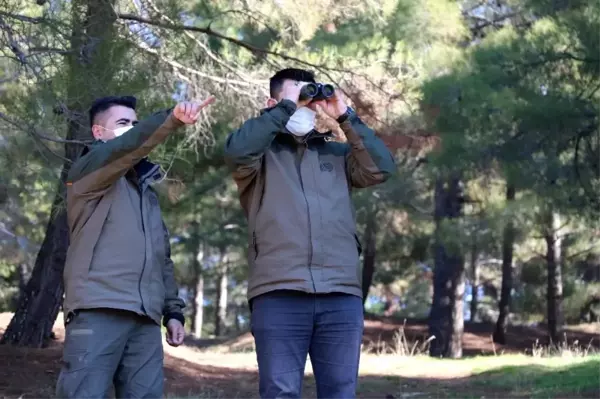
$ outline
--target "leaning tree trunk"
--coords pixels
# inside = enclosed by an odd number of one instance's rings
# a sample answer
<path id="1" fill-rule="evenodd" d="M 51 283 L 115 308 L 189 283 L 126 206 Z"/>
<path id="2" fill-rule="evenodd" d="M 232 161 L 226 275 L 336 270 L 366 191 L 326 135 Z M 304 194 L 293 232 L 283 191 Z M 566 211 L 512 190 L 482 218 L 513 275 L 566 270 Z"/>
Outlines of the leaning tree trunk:
<path id="1" fill-rule="evenodd" d="M 493 337 L 494 342 L 502 344 L 506 344 L 506 335 L 509 313 L 510 315 L 511 294 L 513 287 L 513 258 L 515 235 L 515 228 L 513 218 L 509 216 L 506 221 L 503 231 L 502 254 L 502 275 L 501 296 L 499 306 L 499 313 Z M 515 186 L 508 184 L 506 194 L 507 206 L 511 205 L 515 198 Z"/>
<path id="2" fill-rule="evenodd" d="M 544 238 L 547 246 L 546 252 L 547 274 L 547 315 L 548 331 L 549 337 L 554 344 L 559 341 L 560 330 L 563 324 L 563 288 L 561 264 L 561 248 L 562 240 L 559 234 L 560 221 L 558 215 L 551 210 L 547 215 Z"/>
<path id="3" fill-rule="evenodd" d="M 436 180 L 435 195 L 435 218 L 436 222 L 435 265 L 433 280 L 434 293 L 429 319 L 429 335 L 435 337 L 431 342 L 430 349 L 430 357 L 443 357 L 458 358 L 462 357 L 462 338 L 464 327 L 464 316 L 463 312 L 464 302 L 465 277 L 464 262 L 459 243 L 450 244 L 446 241 L 449 237 L 444 225 L 455 221 L 461 217 L 463 201 L 459 177 L 455 174 L 445 182 L 441 179 Z"/>
<path id="4" fill-rule="evenodd" d="M 365 245 L 363 257 L 362 283 L 363 303 L 363 307 L 367 299 L 372 282 L 375 269 L 376 247 L 376 211 L 369 213 L 365 230 Z"/>
<path id="5" fill-rule="evenodd" d="M 67 160 L 62 169 L 44 240 L 38 253 L 32 274 L 20 298 L 18 307 L 0 342 L 19 346 L 42 347 L 47 344 L 62 302 L 63 292 L 62 276 L 69 240 L 69 231 L 64 200 L 66 193 L 65 182 L 71 162 L 77 158 L 82 148 L 68 142 L 65 146 L 65 156 Z M 112 47 L 111 39 L 114 35 L 116 16 L 114 10 L 115 0 L 73 0 L 71 4 L 72 10 L 72 33 L 70 46 L 71 50 L 67 56 L 69 78 L 66 103 L 69 110 L 61 111 L 67 120 L 67 140 L 88 140 L 92 137 L 85 121 L 85 111 L 94 97 L 105 93 L 115 75 L 110 67 Z"/>
<path id="6" fill-rule="evenodd" d="M 19 266 L 18 270 L 19 290 L 19 295 L 20 297 L 25 290 L 25 289 L 27 281 L 27 264 L 22 262 Z"/>

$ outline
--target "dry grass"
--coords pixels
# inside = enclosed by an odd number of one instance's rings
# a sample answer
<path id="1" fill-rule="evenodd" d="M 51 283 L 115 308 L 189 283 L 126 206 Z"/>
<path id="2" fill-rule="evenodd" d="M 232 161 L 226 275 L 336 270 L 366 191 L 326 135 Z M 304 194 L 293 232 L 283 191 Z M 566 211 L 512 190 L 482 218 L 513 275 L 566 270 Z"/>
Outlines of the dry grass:
<path id="1" fill-rule="evenodd" d="M 544 346 L 538 343 L 528 350 L 528 354 L 503 354 L 501 349 L 495 355 L 469 357 L 461 360 L 435 359 L 426 356 L 431 339 L 422 334 L 423 339 L 415 339 L 406 333 L 418 327 L 419 334 L 426 330 L 422 326 L 392 325 L 382 322 L 378 324 L 369 323 L 369 327 L 380 326 L 380 330 L 372 332 L 374 336 L 390 334 L 389 340 L 371 340 L 364 345 L 361 359 L 358 398 L 386 398 L 389 394 L 395 398 L 442 397 L 446 398 L 483 397 L 600 397 L 600 355 L 595 347 L 568 340 L 553 346 Z M 202 349 L 191 346 L 173 348 L 165 345 L 166 396 L 186 398 L 258 398 L 258 382 L 256 358 L 251 336 L 243 335 L 226 343 Z M 58 318 L 55 331 L 58 339 L 49 349 L 33 350 L 0 346 L 0 357 L 12 360 L 9 368 L 6 361 L 0 369 L 0 397 L 51 397 L 58 370 L 63 335 L 62 318 Z M 311 365 L 309 360 L 305 368 L 306 376 L 303 397 L 316 397 Z M 10 315 L 0 313 L 0 330 L 9 322 Z"/>

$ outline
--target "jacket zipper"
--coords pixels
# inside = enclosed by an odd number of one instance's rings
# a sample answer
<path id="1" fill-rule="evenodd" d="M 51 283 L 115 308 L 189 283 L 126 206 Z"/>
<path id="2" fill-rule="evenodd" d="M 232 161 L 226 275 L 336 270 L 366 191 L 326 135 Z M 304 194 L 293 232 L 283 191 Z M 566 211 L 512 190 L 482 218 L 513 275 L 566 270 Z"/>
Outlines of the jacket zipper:
<path id="1" fill-rule="evenodd" d="M 254 257 L 255 262 L 258 256 L 258 248 L 256 236 L 256 232 L 254 231 L 253 230 L 252 235 L 253 245 L 255 253 L 254 256 Z"/>
<path id="2" fill-rule="evenodd" d="M 301 171 L 301 164 L 304 157 L 305 151 L 308 150 L 308 144 L 305 139 L 304 143 L 304 150 L 300 157 L 298 168 L 298 172 L 302 190 L 306 205 L 307 209 L 308 224 L 309 242 L 309 249 L 308 266 L 312 284 L 313 288 L 313 292 L 316 292 L 316 287 L 312 270 L 313 249 L 312 240 L 312 227 L 308 200 L 305 193 L 304 188 Z"/>
<path id="3" fill-rule="evenodd" d="M 142 268 L 139 279 L 138 284 L 138 291 L 140 296 L 141 304 L 141 309 L 143 313 L 147 313 L 146 312 L 144 305 L 141 286 L 142 282 L 143 274 L 145 270 L 146 262 L 147 258 L 146 253 L 147 248 L 146 247 L 146 236 L 144 219 L 143 204 L 143 183 L 139 182 L 138 185 L 140 192 L 140 212 L 141 218 L 142 228 L 144 243 L 144 258 Z"/>

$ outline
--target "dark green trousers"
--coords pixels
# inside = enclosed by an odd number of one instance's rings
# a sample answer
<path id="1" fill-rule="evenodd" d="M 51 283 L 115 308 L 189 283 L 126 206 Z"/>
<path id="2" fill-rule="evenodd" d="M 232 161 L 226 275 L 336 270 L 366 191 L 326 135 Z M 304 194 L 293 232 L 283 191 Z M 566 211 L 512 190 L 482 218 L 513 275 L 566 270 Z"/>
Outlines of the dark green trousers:
<path id="1" fill-rule="evenodd" d="M 163 394 L 163 353 L 161 327 L 149 318 L 130 312 L 111 309 L 80 310 L 67 319 L 63 356 L 63 365 L 57 383 L 56 396 L 60 398 L 108 398 L 113 387 L 117 398 L 161 398 Z"/>

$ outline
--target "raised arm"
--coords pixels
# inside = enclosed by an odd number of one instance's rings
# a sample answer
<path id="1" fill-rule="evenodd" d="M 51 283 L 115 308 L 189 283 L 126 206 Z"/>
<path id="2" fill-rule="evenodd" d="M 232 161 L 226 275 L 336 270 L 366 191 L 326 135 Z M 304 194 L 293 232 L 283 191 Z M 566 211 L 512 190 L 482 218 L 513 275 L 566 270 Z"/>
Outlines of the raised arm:
<path id="1" fill-rule="evenodd" d="M 296 109 L 296 104 L 290 100 L 283 100 L 272 107 L 262 112 L 260 116 L 250 119 L 243 123 L 241 127 L 229 135 L 225 144 L 225 158 L 227 163 L 235 169 L 246 169 L 249 173 L 260 168 L 262 156 L 267 148 L 268 149 L 276 134 L 283 131 L 287 122 Z"/>
<path id="2" fill-rule="evenodd" d="M 138 162 L 149 154 L 156 146 L 165 141 L 169 134 L 176 129 L 183 126 L 183 122 L 174 117 L 171 110 L 158 112 L 143 120 L 132 128 L 128 132 L 105 143 L 94 146 L 89 152 L 81 157 L 71 166 L 67 180 L 67 184 L 72 185 L 75 192 L 80 195 L 99 193 L 100 194 L 121 177 Z"/>
<path id="3" fill-rule="evenodd" d="M 281 89 L 280 100 L 277 104 L 263 111 L 260 116 L 247 120 L 240 128 L 229 135 L 226 141 L 224 153 L 226 162 L 233 170 L 233 176 L 238 186 L 248 186 L 261 166 L 264 153 L 269 147 L 276 135 L 284 130 L 289 119 L 299 106 L 306 105 L 306 100 L 299 101 L 300 92 L 304 83 L 286 80 Z"/>
<path id="4" fill-rule="evenodd" d="M 347 106 L 340 92 L 336 89 L 336 94 L 323 101 L 319 101 L 318 104 L 326 114 L 338 122 L 347 139 L 349 148 L 346 160 L 347 173 L 353 187 L 360 188 L 372 186 L 386 181 L 396 169 L 394 158 L 381 139 L 376 136 L 373 130 L 366 126 L 354 111 Z"/>
<path id="5" fill-rule="evenodd" d="M 282 132 L 290 117 L 296 109 L 296 103 L 290 100 L 282 100 L 273 107 L 263 112 L 260 116 L 247 120 L 240 128 L 229 135 L 226 141 L 224 152 L 225 161 L 232 171 L 232 176 L 238 188 L 238 192 L 245 211 L 249 212 L 246 207 L 249 203 L 252 194 L 256 176 L 261 169 L 264 153 L 270 146 L 277 133 Z"/>
<path id="6" fill-rule="evenodd" d="M 362 188 L 371 186 L 385 182 L 396 169 L 395 161 L 392 154 L 381 139 L 375 135 L 374 131 L 364 124 L 356 114 L 351 114 L 340 126 L 347 138 L 349 146 L 349 151 L 346 162 L 347 168 L 347 172 L 349 176 L 353 187 Z"/>
<path id="7" fill-rule="evenodd" d="M 180 103 L 172 110 L 160 111 L 145 119 L 133 127 L 126 133 L 103 144 L 95 146 L 86 154 L 81 157 L 71 166 L 67 180 L 67 184 L 72 186 L 73 192 L 77 195 L 101 195 L 117 180 L 124 175 L 138 162 L 149 154 L 156 146 L 165 141 L 172 131 L 186 124 L 191 124 L 196 122 L 201 109 L 215 101 L 213 96 L 201 103 Z"/>

